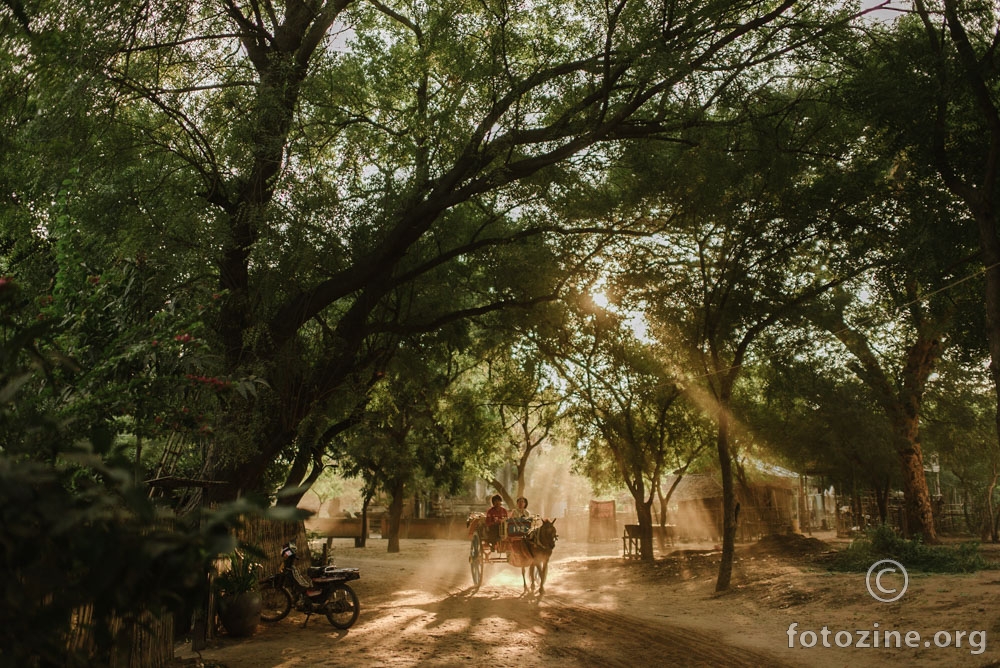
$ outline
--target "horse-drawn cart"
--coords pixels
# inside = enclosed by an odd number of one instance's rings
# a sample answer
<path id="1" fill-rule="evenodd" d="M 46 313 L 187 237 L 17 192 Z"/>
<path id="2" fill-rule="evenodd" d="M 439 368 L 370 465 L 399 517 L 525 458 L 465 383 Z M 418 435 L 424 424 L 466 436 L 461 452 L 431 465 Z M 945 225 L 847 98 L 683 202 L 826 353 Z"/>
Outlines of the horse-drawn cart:
<path id="1" fill-rule="evenodd" d="M 522 569 L 525 591 L 529 587 L 524 579 L 526 569 L 530 570 L 532 590 L 534 588 L 536 573 L 540 579 L 540 593 L 543 589 L 548 561 L 554 547 L 557 536 L 554 523 L 537 517 L 527 518 L 509 518 L 491 526 L 487 524 L 485 514 L 477 512 L 470 515 L 467 521 L 470 539 L 469 561 L 474 585 L 477 589 L 481 585 L 485 565 L 489 563 L 506 563 Z"/>

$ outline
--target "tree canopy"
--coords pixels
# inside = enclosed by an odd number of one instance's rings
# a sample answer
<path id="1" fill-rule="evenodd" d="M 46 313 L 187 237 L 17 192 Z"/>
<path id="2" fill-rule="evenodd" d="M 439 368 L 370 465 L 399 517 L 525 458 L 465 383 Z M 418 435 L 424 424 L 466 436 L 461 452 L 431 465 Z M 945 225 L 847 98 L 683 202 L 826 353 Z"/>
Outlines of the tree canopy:
<path id="1" fill-rule="evenodd" d="M 212 481 L 210 502 L 255 495 L 291 504 L 336 456 L 341 466 L 397 499 L 414 484 L 450 486 L 505 459 L 522 469 L 529 454 L 571 414 L 587 443 L 577 464 L 598 478 L 623 482 L 646 515 L 666 470 L 689 462 L 712 424 L 725 495 L 724 556 L 718 588 L 728 587 L 736 518 L 732 466 L 741 448 L 772 446 L 775 457 L 804 464 L 819 459 L 839 478 L 883 489 L 899 481 L 912 503 L 911 526 L 934 538 L 920 434 L 924 395 L 932 418 L 963 417 L 934 391 L 945 384 L 981 392 L 965 375 L 989 354 L 995 392 L 1000 386 L 1000 266 L 994 204 L 1000 136 L 996 99 L 995 8 L 919 1 L 896 22 L 874 23 L 843 3 L 772 1 L 549 3 L 308 0 L 204 0 L 182 3 L 41 0 L 0 5 L 0 268 L 19 308 L 4 331 L 28 339 L 44 326 L 61 363 L 18 383 L 20 410 L 69 422 L 145 479 L 175 473 Z M 988 479 L 983 504 L 992 513 L 996 469 L 945 448 L 939 423 L 931 441 L 963 475 Z M 3 455 L 47 457 L 48 443 L 23 430 L 0 435 Z M 885 451 L 904 463 L 895 473 L 883 467 Z M 182 514 L 202 499 L 171 498 Z M 851 429 L 829 428 L 852 415 Z M 516 424 L 524 437 L 505 443 Z"/>

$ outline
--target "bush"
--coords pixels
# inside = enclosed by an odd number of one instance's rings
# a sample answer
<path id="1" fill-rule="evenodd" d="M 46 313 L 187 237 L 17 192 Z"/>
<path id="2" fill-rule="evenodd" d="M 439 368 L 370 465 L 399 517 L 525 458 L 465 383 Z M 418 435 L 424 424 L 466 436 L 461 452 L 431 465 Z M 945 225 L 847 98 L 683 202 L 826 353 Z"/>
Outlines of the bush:
<path id="1" fill-rule="evenodd" d="M 865 537 L 854 541 L 844 550 L 836 555 L 831 565 L 831 570 L 846 571 L 866 571 L 874 563 L 883 559 L 892 559 L 899 562 L 909 569 L 941 573 L 969 573 L 988 568 L 998 568 L 997 564 L 987 561 L 979 552 L 979 543 L 974 541 L 952 546 L 931 546 L 924 544 L 920 538 L 905 539 L 898 535 L 894 529 L 886 525 L 881 525 L 868 531 Z"/>
<path id="2" fill-rule="evenodd" d="M 52 408 L 64 387 L 51 382 L 69 362 L 57 354 L 46 324 L 25 325 L 11 298 L 13 288 L 0 277 L 0 574 L 0 666 L 62 666 L 66 667 L 108 665 L 113 654 L 131 648 L 130 625 L 153 614 L 184 611 L 207 597 L 207 574 L 213 556 L 231 552 L 237 545 L 232 531 L 243 515 L 259 510 L 246 500 L 204 511 L 195 522 L 175 515 L 172 510 L 150 497 L 147 487 L 134 479 L 132 469 L 106 456 L 110 450 L 79 434 L 76 424 L 59 418 Z M 88 640 L 80 645 L 69 640 L 79 635 Z"/>

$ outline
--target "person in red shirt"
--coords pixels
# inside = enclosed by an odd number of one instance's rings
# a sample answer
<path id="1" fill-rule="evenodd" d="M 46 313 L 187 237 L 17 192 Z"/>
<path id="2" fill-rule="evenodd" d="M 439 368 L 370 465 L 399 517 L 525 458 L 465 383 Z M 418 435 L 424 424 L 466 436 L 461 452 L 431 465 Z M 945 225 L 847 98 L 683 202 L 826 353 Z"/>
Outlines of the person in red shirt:
<path id="1" fill-rule="evenodd" d="M 498 493 L 491 498 L 492 507 L 487 511 L 486 515 L 487 539 L 493 549 L 496 550 L 496 544 L 500 539 L 500 526 L 501 522 L 505 521 L 508 515 L 507 511 L 502 504 L 503 499 Z"/>

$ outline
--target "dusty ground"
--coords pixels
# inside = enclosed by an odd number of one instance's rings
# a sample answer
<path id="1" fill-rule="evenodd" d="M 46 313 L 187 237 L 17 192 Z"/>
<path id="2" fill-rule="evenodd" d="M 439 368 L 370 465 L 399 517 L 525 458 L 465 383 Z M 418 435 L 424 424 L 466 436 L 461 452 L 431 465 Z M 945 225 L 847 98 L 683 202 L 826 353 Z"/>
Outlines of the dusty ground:
<path id="1" fill-rule="evenodd" d="M 384 542 L 374 538 L 368 548 L 357 549 L 348 541 L 334 541 L 337 565 L 361 567 L 361 580 L 353 583 L 363 607 L 357 624 L 348 631 L 337 631 L 322 617 L 313 616 L 303 628 L 304 615 L 295 612 L 282 622 L 262 626 L 248 639 L 217 638 L 201 656 L 202 665 L 235 668 L 342 666 L 454 666 L 470 664 L 529 667 L 638 667 L 675 664 L 686 666 L 1000 666 L 1000 569 L 969 575 L 930 575 L 911 572 L 907 593 L 896 603 L 878 603 L 867 592 L 864 574 L 830 573 L 823 565 L 823 552 L 837 546 L 829 536 L 828 541 L 778 540 L 738 548 L 732 591 L 722 595 L 713 593 L 719 555 L 712 545 L 685 547 L 650 564 L 622 560 L 620 542 L 595 545 L 560 541 L 554 554 L 544 596 L 522 594 L 521 571 L 505 564 L 486 564 L 483 587 L 473 590 L 465 541 L 403 541 L 401 554 L 386 554 Z M 873 631 L 877 622 L 879 630 L 916 631 L 910 647 L 837 647 L 837 640 L 857 642 L 857 630 Z M 816 647 L 803 648 L 801 634 L 789 649 L 788 628 L 794 622 L 798 631 L 815 632 Z M 198 665 L 189 643 L 177 646 L 178 664 Z M 936 632 L 949 631 L 951 646 L 938 648 L 934 641 Z M 955 647 L 956 631 L 986 633 L 962 639 L 962 647 Z M 989 558 L 1000 559 L 1000 552 L 986 545 Z M 829 648 L 823 648 L 822 627 L 827 627 Z"/>

